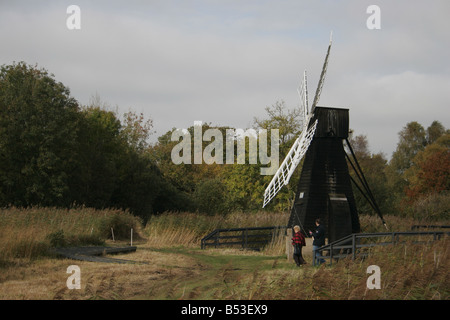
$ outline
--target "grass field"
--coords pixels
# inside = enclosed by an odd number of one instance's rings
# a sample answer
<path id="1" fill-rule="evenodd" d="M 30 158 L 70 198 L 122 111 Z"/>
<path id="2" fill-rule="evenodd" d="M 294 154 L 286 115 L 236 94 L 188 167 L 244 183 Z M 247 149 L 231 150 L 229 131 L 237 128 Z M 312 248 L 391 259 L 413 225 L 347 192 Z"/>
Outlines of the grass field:
<path id="1" fill-rule="evenodd" d="M 299 268 L 286 259 L 284 239 L 258 252 L 235 249 L 200 249 L 200 239 L 209 232 L 219 227 L 284 225 L 288 217 L 280 213 L 233 214 L 223 217 L 200 216 L 189 213 L 176 214 L 169 213 L 154 217 L 143 227 L 136 218 L 125 212 L 110 210 L 97 211 L 86 208 L 63 210 L 47 208 L 26 210 L 12 209 L 0 211 L 0 299 L 105 299 L 109 300 L 140 299 L 186 299 L 252 299 L 284 300 L 289 299 L 408 299 L 433 299 L 448 300 L 450 295 L 448 247 L 448 239 L 420 245 L 409 243 L 394 246 L 376 247 L 365 260 L 342 260 L 330 266 L 315 267 L 308 265 Z M 48 248 L 54 245 L 83 245 L 103 243 L 107 245 L 128 245 L 129 228 L 136 230 L 134 244 L 138 248 L 136 252 L 114 257 L 148 263 L 144 264 L 119 264 L 87 262 L 56 258 L 48 254 Z M 81 289 L 68 290 L 66 283 L 69 276 L 66 272 L 68 265 L 79 265 L 81 272 Z M 368 289 L 366 283 L 369 276 L 366 268 L 371 265 L 378 265 L 381 271 L 381 289 Z M 422 221 L 387 216 L 386 220 L 391 228 L 397 231 L 409 230 L 411 225 Z M 376 217 L 361 216 L 363 231 L 370 232 L 383 231 L 383 227 Z M 311 253 L 309 249 L 304 251 L 305 259 L 311 263 Z M 111 241 L 111 226 L 114 231 L 116 242 Z"/>

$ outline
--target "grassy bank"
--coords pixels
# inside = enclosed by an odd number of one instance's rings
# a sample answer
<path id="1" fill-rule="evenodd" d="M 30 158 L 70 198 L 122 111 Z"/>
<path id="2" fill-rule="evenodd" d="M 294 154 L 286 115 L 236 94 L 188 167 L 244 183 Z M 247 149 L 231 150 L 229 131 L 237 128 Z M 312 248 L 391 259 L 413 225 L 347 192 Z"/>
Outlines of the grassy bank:
<path id="1" fill-rule="evenodd" d="M 144 233 L 149 245 L 157 247 L 172 246 L 199 246 L 202 238 L 209 233 L 218 228 L 260 227 L 271 226 L 282 226 L 286 225 L 289 217 L 285 214 L 269 212 L 247 213 L 237 212 L 226 215 L 217 215 L 213 216 L 207 215 L 200 215 L 187 212 L 182 213 L 168 213 L 152 217 L 147 223 L 144 229 Z"/>
<path id="2" fill-rule="evenodd" d="M 308 265 L 299 268 L 285 258 L 285 237 L 281 237 L 260 252 L 232 249 L 200 249 L 200 241 L 202 237 L 216 228 L 285 225 L 288 218 L 286 214 L 262 212 L 253 214 L 235 213 L 225 216 L 210 216 L 187 213 L 168 213 L 152 217 L 144 227 L 138 219 L 128 213 L 117 210 L 95 210 L 84 208 L 65 210 L 46 208 L 0 210 L 0 299 L 270 299 L 436 299 L 449 300 L 450 294 L 448 249 L 450 244 L 448 239 L 420 244 L 408 242 L 394 246 L 374 247 L 371 251 L 369 257 L 363 260 L 344 259 L 330 266 L 315 267 Z M 66 286 L 67 275 L 66 268 L 75 261 L 54 258 L 46 256 L 47 248 L 56 245 L 86 245 L 110 242 L 112 226 L 117 240 L 127 240 L 131 226 L 141 237 L 137 252 L 117 257 L 148 263 L 140 265 L 128 264 L 122 265 L 76 261 L 82 271 L 82 290 L 68 290 Z M 423 224 L 427 222 L 387 215 L 386 220 L 391 231 L 407 231 L 415 224 Z M 381 271 L 381 289 L 368 290 L 366 283 L 368 278 L 367 269 L 369 265 L 378 265 Z M 361 216 L 362 232 L 380 232 L 385 230 L 378 217 Z M 306 260 L 311 263 L 311 252 L 304 252 Z"/>
<path id="3" fill-rule="evenodd" d="M 144 228 L 144 232 L 149 244 L 156 246 L 172 246 L 176 245 L 191 246 L 199 246 L 201 238 L 214 230 L 220 228 L 259 227 L 272 226 L 284 226 L 288 224 L 289 215 L 285 213 L 264 212 L 248 213 L 235 212 L 224 216 L 220 215 L 213 216 L 205 215 L 200 215 L 186 212 L 184 213 L 167 213 L 152 217 Z M 364 215 L 360 215 L 361 232 L 365 233 L 395 231 L 410 231 L 412 226 L 416 224 L 428 224 L 428 222 L 405 217 L 389 216 L 384 216 L 388 229 L 386 229 L 378 216 Z M 438 222 L 434 221 L 433 224 L 449 224 L 449 222 Z M 284 241 L 279 243 L 284 247 Z"/>
<path id="4" fill-rule="evenodd" d="M 141 227 L 140 221 L 129 213 L 118 210 L 96 210 L 89 208 L 80 208 L 67 210 L 52 208 L 32 208 L 26 209 L 10 208 L 0 210 L 0 264 L 15 259 L 31 260 L 46 255 L 50 247 L 63 246 L 98 245 L 102 244 L 112 235 L 111 228 L 113 229 L 116 239 L 124 239 L 129 237 L 130 229 L 134 227 L 137 232 Z"/>
<path id="5" fill-rule="evenodd" d="M 130 238 L 130 228 L 134 229 L 134 238 L 144 237 L 148 245 L 154 247 L 170 247 L 175 246 L 198 247 L 202 238 L 207 234 L 218 228 L 279 226 L 283 226 L 287 224 L 289 216 L 284 213 L 265 212 L 247 213 L 237 212 L 226 215 L 201 215 L 187 212 L 177 213 L 167 213 L 151 217 L 144 227 L 139 219 L 127 212 L 119 210 L 96 210 L 89 208 L 77 208 L 68 210 L 52 208 L 32 208 L 26 209 L 10 208 L 0 210 L 0 262 L 15 258 L 32 259 L 43 255 L 47 252 L 49 247 L 58 246 L 97 245 L 102 244 L 114 234 L 116 240 L 125 240 Z M 426 222 L 412 219 L 393 216 L 387 216 L 385 219 L 390 230 L 401 231 L 409 231 L 414 224 L 426 224 Z M 386 230 L 378 217 L 362 215 L 360 219 L 362 232 L 382 232 Z M 284 253 L 285 240 L 278 237 L 275 242 L 269 245 L 266 251 L 275 254 Z"/>

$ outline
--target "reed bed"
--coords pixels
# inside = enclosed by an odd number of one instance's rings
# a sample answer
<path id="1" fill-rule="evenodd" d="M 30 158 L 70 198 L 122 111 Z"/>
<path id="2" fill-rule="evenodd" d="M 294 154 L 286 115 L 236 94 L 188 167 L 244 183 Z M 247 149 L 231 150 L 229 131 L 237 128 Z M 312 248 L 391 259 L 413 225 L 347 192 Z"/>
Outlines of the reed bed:
<path id="1" fill-rule="evenodd" d="M 450 296 L 450 284 L 448 274 L 449 263 L 448 254 L 449 245 L 448 240 L 442 240 L 425 245 L 409 244 L 385 247 L 379 247 L 366 259 L 353 261 L 349 258 L 340 261 L 332 266 L 292 268 L 282 267 L 283 262 L 275 260 L 271 270 L 255 269 L 252 274 L 235 274 L 234 278 L 222 276 L 227 285 L 218 287 L 212 295 L 215 299 L 289 300 L 448 300 Z M 381 282 L 380 289 L 368 289 L 367 282 L 370 276 L 367 272 L 369 265 L 377 265 L 381 271 Z"/>
<path id="2" fill-rule="evenodd" d="M 93 245 L 102 244 L 114 234 L 115 240 L 129 239 L 131 227 L 134 231 L 134 239 L 139 240 L 141 236 L 145 237 L 148 245 L 155 247 L 167 247 L 176 246 L 197 247 L 204 236 L 216 229 L 221 228 L 283 226 L 287 225 L 289 215 L 285 213 L 269 212 L 264 211 L 252 213 L 236 212 L 225 215 L 205 215 L 187 212 L 174 213 L 170 212 L 152 216 L 144 227 L 141 220 L 125 211 L 116 209 L 97 210 L 83 207 L 70 209 L 48 208 L 24 208 L 14 208 L 0 209 L 0 262 L 13 258 L 22 258 L 31 259 L 46 254 L 51 246 L 78 245 Z M 389 230 L 402 231 L 409 231 L 413 224 L 424 224 L 424 222 L 408 218 L 393 216 L 385 216 Z M 386 230 L 377 216 L 362 215 L 360 219 L 362 232 L 382 232 Z M 284 230 L 275 234 L 272 242 L 264 248 L 263 252 L 270 254 L 283 254 L 286 248 Z"/>
<path id="3" fill-rule="evenodd" d="M 225 215 L 204 215 L 186 212 L 178 213 L 167 212 L 150 218 L 144 229 L 144 233 L 148 240 L 149 245 L 156 246 L 199 246 L 202 238 L 215 229 L 224 228 L 259 227 L 274 226 L 286 226 L 288 222 L 289 216 L 287 213 L 281 213 L 260 211 L 253 213 L 236 212 Z M 427 224 L 426 221 L 415 220 L 409 217 L 401 217 L 388 215 L 384 217 L 388 229 L 383 225 L 380 218 L 375 215 L 360 215 L 361 232 L 368 233 L 394 231 L 410 231 L 413 224 Z M 268 246 L 271 252 L 278 252 L 280 253 L 285 251 L 285 244 L 284 229 L 280 233 L 274 235 L 274 240 Z M 440 224 L 450 224 L 448 221 Z"/>
<path id="4" fill-rule="evenodd" d="M 96 245 L 103 244 L 105 240 L 111 237 L 113 227 L 116 239 L 124 238 L 124 234 L 133 227 L 138 237 L 141 224 L 137 218 L 126 212 L 119 210 L 97 210 L 89 208 L 77 208 L 68 210 L 55 208 L 9 208 L 0 210 L 0 263 L 16 258 L 27 259 L 33 259 L 48 254 L 49 248 L 55 246 L 84 245 Z"/>
<path id="5" fill-rule="evenodd" d="M 55 274 L 45 268 L 56 268 L 59 262 L 50 259 L 37 263 L 27 263 L 46 255 L 49 248 L 55 245 L 92 244 L 96 241 L 104 242 L 111 237 L 113 227 L 116 240 L 128 238 L 129 228 L 134 227 L 136 237 L 142 235 L 140 257 L 155 264 L 151 268 L 144 266 L 136 273 L 136 266 L 107 266 L 118 287 L 113 292 L 123 294 L 123 285 L 131 290 L 127 297 L 199 298 L 230 299 L 437 299 L 446 300 L 450 299 L 448 269 L 449 238 L 420 244 L 412 242 L 372 248 L 369 256 L 365 259 L 343 259 L 329 267 L 324 265 L 315 268 L 309 265 L 299 268 L 285 258 L 286 238 L 283 230 L 273 236 L 273 241 L 259 252 L 231 249 L 198 251 L 201 238 L 217 228 L 282 226 L 287 224 L 288 214 L 268 212 L 246 213 L 238 212 L 226 215 L 201 215 L 193 213 L 166 213 L 151 217 L 144 227 L 141 221 L 127 212 L 112 209 L 98 210 L 87 208 L 76 208 L 68 210 L 52 208 L 32 208 L 26 209 L 11 208 L 0 210 L 0 283 L 3 287 L 4 297 L 8 297 L 17 278 L 22 284 L 16 291 L 18 297 L 33 297 L 31 287 L 41 284 L 46 288 L 43 292 L 52 292 L 56 296 L 65 290 L 65 272 L 57 282 L 62 284 L 56 288 L 52 277 L 23 279 L 23 273 L 35 274 L 34 270 L 40 270 L 38 274 Z M 390 231 L 409 231 L 414 224 L 428 224 L 424 221 L 392 216 L 385 216 Z M 361 215 L 360 219 L 362 232 L 381 232 L 386 230 L 378 217 Z M 369 265 L 378 265 L 381 270 L 381 289 L 369 290 L 366 284 L 369 275 L 366 270 Z M 97 277 L 92 276 L 85 280 L 87 297 L 88 288 Z M 306 247 L 304 253 L 305 259 L 310 262 L 311 249 Z M 89 267 L 98 270 L 106 277 L 103 268 L 94 264 Z M 134 283 L 128 283 L 130 273 L 135 276 Z M 140 272 L 147 270 L 144 278 Z M 434 224 L 449 224 L 445 221 Z M 156 248 L 168 248 L 163 250 L 153 250 Z M 98 291 L 103 286 L 100 282 Z"/>
<path id="6" fill-rule="evenodd" d="M 247 213 L 237 212 L 226 215 L 202 215 L 188 212 L 176 213 L 168 213 L 170 212 L 151 217 L 144 228 L 144 233 L 149 245 L 157 247 L 182 246 L 200 246 L 201 239 L 209 233 L 216 229 L 225 228 L 254 227 L 277 226 L 287 225 L 288 215 L 280 213 L 267 212 Z"/>

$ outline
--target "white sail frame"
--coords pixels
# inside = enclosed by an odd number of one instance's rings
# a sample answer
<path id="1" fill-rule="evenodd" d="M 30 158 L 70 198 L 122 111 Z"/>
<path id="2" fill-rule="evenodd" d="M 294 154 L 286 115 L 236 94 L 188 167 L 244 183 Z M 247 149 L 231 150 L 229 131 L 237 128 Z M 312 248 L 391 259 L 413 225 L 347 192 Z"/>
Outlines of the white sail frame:
<path id="1" fill-rule="evenodd" d="M 291 177 L 294 171 L 300 162 L 307 150 L 310 144 L 316 130 L 317 123 L 317 119 L 308 130 L 303 130 L 300 136 L 296 140 L 290 150 L 283 162 L 278 169 L 274 176 L 272 180 L 266 189 L 264 195 L 264 199 L 263 208 L 274 198 L 279 191 L 283 186 L 288 184 Z"/>

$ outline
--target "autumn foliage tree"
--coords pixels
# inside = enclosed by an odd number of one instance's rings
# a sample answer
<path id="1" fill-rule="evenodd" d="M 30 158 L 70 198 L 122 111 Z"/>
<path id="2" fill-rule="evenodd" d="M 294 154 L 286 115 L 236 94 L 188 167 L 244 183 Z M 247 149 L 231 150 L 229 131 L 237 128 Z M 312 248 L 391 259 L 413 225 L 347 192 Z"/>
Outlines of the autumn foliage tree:
<path id="1" fill-rule="evenodd" d="M 439 121 L 434 121 L 426 130 L 417 122 L 410 122 L 399 133 L 400 140 L 386 171 L 388 178 L 389 187 L 394 198 L 393 204 L 396 212 L 404 214 L 412 214 L 417 217 L 448 217 L 448 206 L 450 202 L 449 185 L 450 178 L 449 155 L 450 150 L 449 133 Z"/>
<path id="2" fill-rule="evenodd" d="M 411 201 L 418 198 L 421 196 L 435 193 L 439 193 L 446 190 L 450 190 L 450 134 L 445 134 L 429 145 L 413 159 L 414 165 L 409 169 L 410 183 L 406 190 L 407 195 Z"/>

